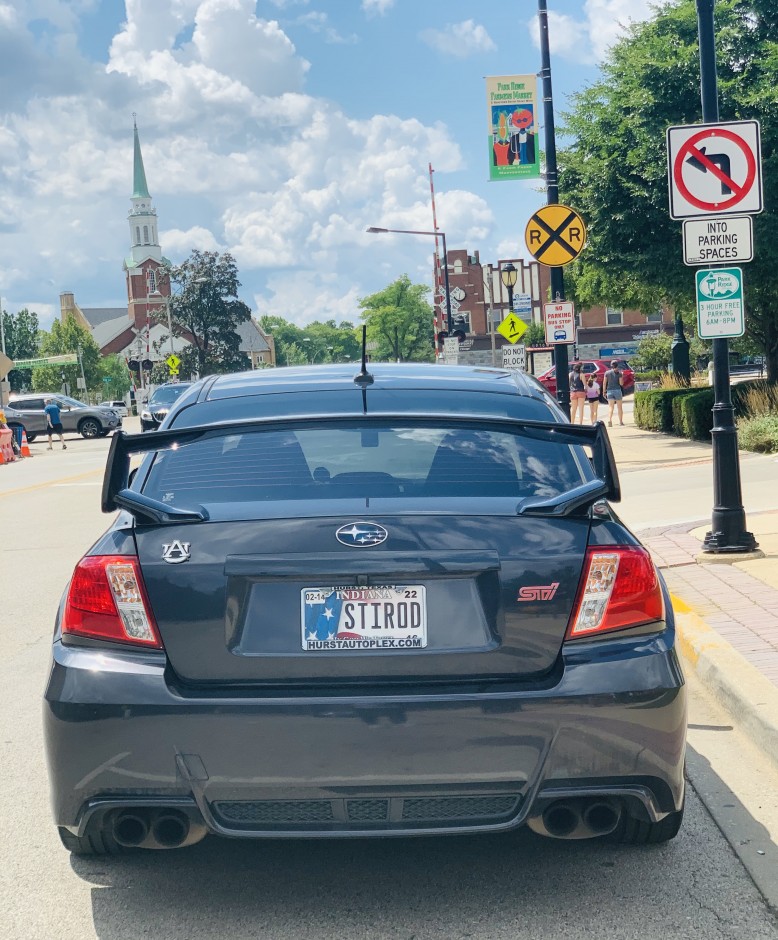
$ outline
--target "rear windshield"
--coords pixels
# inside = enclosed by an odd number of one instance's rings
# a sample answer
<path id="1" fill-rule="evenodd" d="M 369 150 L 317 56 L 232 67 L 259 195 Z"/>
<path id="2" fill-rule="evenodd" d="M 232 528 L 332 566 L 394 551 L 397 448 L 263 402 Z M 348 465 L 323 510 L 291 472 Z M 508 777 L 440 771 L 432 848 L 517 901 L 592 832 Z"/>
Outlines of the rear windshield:
<path id="1" fill-rule="evenodd" d="M 189 385 L 177 385 L 158 389 L 153 394 L 150 400 L 149 404 L 172 404 L 185 390 L 189 388 Z"/>
<path id="2" fill-rule="evenodd" d="M 570 446 L 535 440 L 517 433 L 428 426 L 365 424 L 361 426 L 301 428 L 294 430 L 253 431 L 209 438 L 157 453 L 143 489 L 144 494 L 173 505 L 316 499 L 447 497 L 553 497 L 585 481 L 583 466 Z"/>

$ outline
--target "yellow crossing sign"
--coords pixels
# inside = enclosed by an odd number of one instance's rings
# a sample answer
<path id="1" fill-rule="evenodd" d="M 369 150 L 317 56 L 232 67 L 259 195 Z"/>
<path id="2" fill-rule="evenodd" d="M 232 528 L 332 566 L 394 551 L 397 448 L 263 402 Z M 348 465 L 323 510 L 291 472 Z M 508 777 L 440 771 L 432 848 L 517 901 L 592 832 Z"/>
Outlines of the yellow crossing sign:
<path id="1" fill-rule="evenodd" d="M 171 353 L 165 361 L 169 368 L 169 373 L 171 376 L 180 374 L 179 373 L 178 365 L 179 367 L 181 360 L 175 353 Z"/>
<path id="2" fill-rule="evenodd" d="M 516 343 L 521 338 L 528 328 L 524 322 L 513 313 L 509 313 L 501 323 L 497 327 L 497 331 L 507 339 L 511 343 Z"/>
<path id="3" fill-rule="evenodd" d="M 525 229 L 525 240 L 529 253 L 540 263 L 552 267 L 563 266 L 575 260 L 586 245 L 586 226 L 581 216 L 574 209 L 562 204 L 550 204 L 542 207 L 532 215 Z"/>

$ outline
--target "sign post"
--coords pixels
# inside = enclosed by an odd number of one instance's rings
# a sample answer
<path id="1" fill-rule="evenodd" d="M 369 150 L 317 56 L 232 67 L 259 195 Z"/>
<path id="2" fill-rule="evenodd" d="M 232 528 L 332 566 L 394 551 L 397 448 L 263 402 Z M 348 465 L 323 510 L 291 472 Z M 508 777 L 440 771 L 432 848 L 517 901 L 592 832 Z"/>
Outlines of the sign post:
<path id="1" fill-rule="evenodd" d="M 728 339 L 713 339 L 714 396 L 712 440 L 714 503 L 710 530 L 703 541 L 703 551 L 714 553 L 741 553 L 753 551 L 758 547 L 754 535 L 747 531 L 742 498 L 737 437 L 730 388 Z M 745 148 L 725 137 L 689 135 L 680 146 L 684 148 L 684 157 L 668 155 L 672 178 L 676 176 L 675 167 L 682 163 L 678 175 L 698 202 L 713 203 L 710 214 L 721 214 L 723 210 L 739 213 L 761 211 L 760 163 L 758 129 L 756 122 L 737 122 L 756 124 L 755 138 L 750 138 L 755 144 L 755 167 L 750 166 Z M 703 122 L 709 125 L 719 120 L 715 46 L 714 0 L 696 0 L 698 21 L 702 114 Z M 701 184 L 694 174 L 708 178 L 704 192 L 696 190 Z M 718 143 L 726 139 L 726 145 L 707 147 L 707 141 Z M 755 187 L 758 192 L 756 207 L 749 208 L 753 203 Z M 701 215 L 698 207 L 687 215 Z M 671 194 L 671 215 L 675 216 Z M 684 208 L 679 201 L 677 209 Z"/>

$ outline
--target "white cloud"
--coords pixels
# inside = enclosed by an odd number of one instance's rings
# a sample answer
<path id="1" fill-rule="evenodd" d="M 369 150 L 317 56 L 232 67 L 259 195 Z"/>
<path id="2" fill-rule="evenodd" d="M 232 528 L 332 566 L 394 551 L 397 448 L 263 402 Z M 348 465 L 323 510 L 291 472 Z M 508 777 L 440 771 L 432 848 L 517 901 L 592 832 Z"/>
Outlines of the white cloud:
<path id="1" fill-rule="evenodd" d="M 463 157 L 447 125 L 382 114 L 352 117 L 331 101 L 305 94 L 306 64 L 277 22 L 256 16 L 254 0 L 127 0 L 126 19 L 111 43 L 106 65 L 86 60 L 70 40 L 43 55 L 19 10 L 12 30 L 20 67 L 35 68 L 34 78 L 10 90 L 0 128 L 0 288 L 20 296 L 40 296 L 50 286 L 48 305 L 62 290 L 74 290 L 83 306 L 121 304 L 125 290 L 121 263 L 129 248 L 128 213 L 132 179 L 132 112 L 137 112 L 147 178 L 159 217 L 163 253 L 178 262 L 193 249 L 233 252 L 247 296 L 261 298 L 262 310 L 310 320 L 324 315 L 357 320 L 356 297 L 377 290 L 379 278 L 392 279 L 403 271 L 428 282 L 432 245 L 409 237 L 385 240 L 364 233 L 369 225 L 430 229 L 428 162 L 442 175 L 464 169 Z M 495 224 L 483 199 L 467 191 L 445 192 L 444 176 L 438 176 L 438 219 L 450 242 L 481 239 Z M 48 1 L 66 31 L 68 4 Z M 26 16 L 40 12 L 29 0 Z"/>
<path id="2" fill-rule="evenodd" d="M 629 23 L 644 20 L 651 16 L 651 0 L 585 0 L 583 9 L 584 19 L 577 19 L 566 14 L 549 13 L 549 42 L 552 54 L 583 64 L 595 64 L 603 59 L 609 49 L 620 37 Z M 537 15 L 527 23 L 535 46 L 539 48 L 539 27 Z"/>
<path id="3" fill-rule="evenodd" d="M 419 35 L 423 42 L 440 52 L 446 55 L 464 58 L 477 54 L 494 51 L 496 46 L 484 26 L 470 19 L 456 24 L 448 24 L 441 29 L 431 29 L 425 30 Z"/>
<path id="4" fill-rule="evenodd" d="M 326 13 L 319 11 L 312 11 L 298 17 L 296 23 L 304 26 L 315 33 L 321 34 L 327 43 L 336 44 L 348 44 L 358 42 L 358 36 L 352 33 L 347 36 L 340 33 L 335 28 L 330 25 L 328 17 Z"/>
<path id="5" fill-rule="evenodd" d="M 393 7 L 395 0 L 362 0 L 362 9 L 369 15 L 378 15 L 383 16 L 387 11 Z"/>

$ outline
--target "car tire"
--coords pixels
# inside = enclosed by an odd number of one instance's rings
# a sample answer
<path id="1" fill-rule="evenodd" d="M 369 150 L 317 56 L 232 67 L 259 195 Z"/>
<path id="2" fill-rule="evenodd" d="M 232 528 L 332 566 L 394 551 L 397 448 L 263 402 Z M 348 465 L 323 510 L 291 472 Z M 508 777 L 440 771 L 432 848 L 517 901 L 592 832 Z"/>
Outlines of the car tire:
<path id="1" fill-rule="evenodd" d="M 673 812 L 657 822 L 647 822 L 625 815 L 621 825 L 614 833 L 615 841 L 624 844 L 640 845 L 664 843 L 674 838 L 680 830 L 684 814 L 683 806 L 679 811 Z"/>
<path id="2" fill-rule="evenodd" d="M 115 840 L 105 827 L 96 828 L 94 832 L 88 833 L 83 836 L 77 836 L 65 827 L 58 827 L 59 837 L 64 847 L 74 855 L 83 856 L 99 856 L 123 854 L 127 850 Z"/>
<path id="3" fill-rule="evenodd" d="M 99 421 L 94 418 L 85 418 L 79 423 L 78 428 L 79 433 L 86 439 L 93 439 L 101 436 L 103 428 Z"/>

